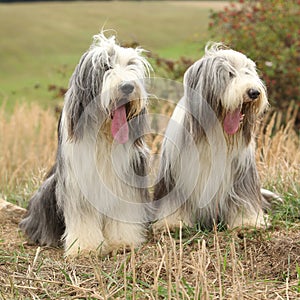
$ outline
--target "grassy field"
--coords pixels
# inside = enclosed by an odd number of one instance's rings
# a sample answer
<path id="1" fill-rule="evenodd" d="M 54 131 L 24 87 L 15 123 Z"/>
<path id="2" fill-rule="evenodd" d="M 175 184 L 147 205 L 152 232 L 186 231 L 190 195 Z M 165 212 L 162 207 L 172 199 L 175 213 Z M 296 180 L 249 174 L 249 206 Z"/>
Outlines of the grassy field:
<path id="1" fill-rule="evenodd" d="M 269 212 L 271 225 L 267 230 L 245 229 L 206 232 L 184 228 L 175 233 L 153 236 L 150 232 L 148 242 L 139 248 L 126 251 L 101 259 L 92 254 L 72 261 L 64 260 L 62 250 L 30 245 L 18 230 L 19 217 L 0 213 L 0 299 L 202 299 L 287 299 L 300 299 L 300 147 L 299 134 L 293 128 L 296 112 L 291 106 L 283 121 L 281 113 L 270 113 L 258 128 L 257 151 L 257 163 L 263 186 L 281 194 L 284 203 L 273 203 Z M 224 2 L 182 2 L 173 3 L 117 2 L 93 2 L 0 4 L 0 104 L 0 186 L 0 197 L 25 207 L 33 191 L 37 189 L 54 160 L 56 148 L 56 129 L 58 117 L 53 109 L 54 104 L 62 101 L 62 97 L 55 98 L 56 91 L 48 91 L 49 85 L 65 87 L 78 60 L 90 43 L 92 37 L 102 26 L 115 29 L 121 42 L 137 41 L 145 48 L 166 57 L 177 58 L 182 55 L 198 58 L 206 41 L 210 39 L 207 30 L 209 7 L 220 8 Z M 155 112 L 170 113 L 170 107 L 158 107 Z"/>
<path id="2" fill-rule="evenodd" d="M 93 35 L 97 33 L 102 28 L 115 30 L 120 42 L 131 42 L 136 41 L 144 48 L 154 53 L 158 53 L 163 56 L 176 58 L 182 55 L 194 57 L 199 57 L 204 44 L 209 37 L 207 33 L 208 16 L 211 8 L 217 9 L 223 6 L 224 2 L 204 3 L 200 4 L 187 2 L 172 3 L 168 2 L 114 2 L 90 2 L 50 3 L 0 4 L 0 34 L 1 38 L 0 51 L 0 83 L 0 103 L 4 100 L 12 104 L 18 101 L 35 101 L 45 105 L 55 102 L 54 98 L 55 94 L 48 91 L 48 86 L 53 85 L 66 87 L 70 76 L 83 52 L 89 47 Z"/>

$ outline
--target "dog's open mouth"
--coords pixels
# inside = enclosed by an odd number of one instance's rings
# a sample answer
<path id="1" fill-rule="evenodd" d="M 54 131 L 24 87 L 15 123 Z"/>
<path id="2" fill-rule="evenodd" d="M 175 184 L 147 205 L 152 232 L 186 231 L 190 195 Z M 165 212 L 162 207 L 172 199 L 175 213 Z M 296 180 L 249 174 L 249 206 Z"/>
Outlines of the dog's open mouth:
<path id="1" fill-rule="evenodd" d="M 244 114 L 242 112 L 242 107 L 238 107 L 233 111 L 229 111 L 225 116 L 223 123 L 223 127 L 226 133 L 230 135 L 232 135 L 236 133 L 239 129 L 240 125 L 242 122 L 244 118 Z"/>
<path id="2" fill-rule="evenodd" d="M 129 137 L 129 126 L 128 122 L 132 119 L 136 117 L 142 110 L 141 101 L 139 98 L 134 100 L 124 97 L 117 101 L 116 107 L 111 109 L 111 132 L 114 139 L 120 144 L 124 144 L 128 141 Z"/>
<path id="3" fill-rule="evenodd" d="M 129 138 L 129 129 L 127 121 L 127 119 L 126 104 L 124 104 L 120 106 L 113 110 L 112 115 L 112 119 L 111 130 L 113 137 L 118 143 L 123 144 L 127 142 Z"/>

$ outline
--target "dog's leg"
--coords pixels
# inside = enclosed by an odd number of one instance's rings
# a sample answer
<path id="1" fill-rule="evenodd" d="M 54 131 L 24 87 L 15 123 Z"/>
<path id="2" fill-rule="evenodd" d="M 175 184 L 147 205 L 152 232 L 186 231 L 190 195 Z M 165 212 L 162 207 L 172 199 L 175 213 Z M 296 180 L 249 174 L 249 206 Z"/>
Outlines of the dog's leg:
<path id="1" fill-rule="evenodd" d="M 184 200 L 185 198 L 178 189 L 175 182 L 170 166 L 166 168 L 163 163 L 164 159 L 163 157 L 161 161 L 162 164 L 160 172 L 160 176 L 161 180 L 157 183 L 154 189 L 154 206 L 155 208 L 157 221 L 152 225 L 152 230 L 154 234 L 164 231 L 168 229 L 172 231 L 180 227 L 180 222 L 189 227 L 193 226 L 193 222 L 192 217 L 193 213 L 193 209 L 190 207 L 189 202 Z"/>
<path id="2" fill-rule="evenodd" d="M 20 223 L 20 227 L 28 236 L 31 241 L 40 245 L 55 246 L 59 246 L 61 242 L 61 238 L 65 228 L 63 215 L 57 206 L 57 201 L 55 193 L 56 187 L 55 167 L 54 167 L 49 177 L 45 181 L 30 201 L 27 214 L 26 214 L 24 219 Z"/>
<path id="3" fill-rule="evenodd" d="M 268 216 L 264 213 L 262 209 L 259 209 L 253 212 L 241 209 L 234 216 L 230 217 L 228 224 L 229 228 L 235 228 L 240 227 L 238 228 L 250 227 L 261 228 L 265 228 L 269 226 L 268 220 Z"/>
<path id="4" fill-rule="evenodd" d="M 265 199 L 261 196 L 260 184 L 258 176 L 255 165 L 254 158 L 253 159 L 253 163 L 249 166 L 248 170 L 243 173 L 242 178 L 236 178 L 234 185 L 233 191 L 232 195 L 237 195 L 233 202 L 231 199 L 228 203 L 230 208 L 228 213 L 227 222 L 230 228 L 239 227 L 248 227 L 265 228 L 269 226 L 267 214 L 266 216 L 263 211 L 267 206 Z"/>
<path id="5" fill-rule="evenodd" d="M 105 223 L 104 234 L 110 251 L 121 249 L 125 246 L 129 249 L 133 246 L 134 248 L 142 244 L 146 239 L 146 227 L 142 224 L 138 224 L 128 223 L 122 222 L 108 218 L 106 218 Z"/>
<path id="6" fill-rule="evenodd" d="M 171 180 L 167 188 L 163 179 L 161 182 L 157 185 L 154 196 L 157 201 L 158 205 L 156 205 L 156 215 L 158 220 L 152 225 L 152 230 L 154 234 L 168 230 L 173 231 L 180 226 L 180 222 L 182 222 L 184 226 L 192 227 L 194 222 L 193 217 L 194 213 L 189 200 L 185 201 L 180 201 L 182 198 L 179 191 L 175 191 L 173 190 L 172 194 L 165 192 L 167 191 L 171 191 L 173 187 L 172 184 L 170 185 Z"/>
<path id="7" fill-rule="evenodd" d="M 94 213 L 91 209 L 87 214 L 82 213 L 78 216 L 78 212 L 73 212 L 69 209 L 67 214 L 65 213 L 66 226 L 66 230 L 64 235 L 65 249 L 65 256 L 73 256 L 86 253 L 98 251 L 101 253 L 105 254 L 108 252 L 107 247 L 107 243 L 105 242 L 102 230 L 103 225 L 102 224 L 102 215 L 95 211 Z"/>
<path id="8" fill-rule="evenodd" d="M 155 234 L 169 230 L 169 231 L 173 231 L 180 227 L 180 223 L 181 221 L 183 225 L 188 227 L 192 227 L 193 226 L 193 222 L 191 220 L 191 215 L 187 213 L 187 211 L 182 208 L 179 208 L 176 212 L 169 215 L 159 220 L 152 225 L 152 230 L 154 234 Z"/>

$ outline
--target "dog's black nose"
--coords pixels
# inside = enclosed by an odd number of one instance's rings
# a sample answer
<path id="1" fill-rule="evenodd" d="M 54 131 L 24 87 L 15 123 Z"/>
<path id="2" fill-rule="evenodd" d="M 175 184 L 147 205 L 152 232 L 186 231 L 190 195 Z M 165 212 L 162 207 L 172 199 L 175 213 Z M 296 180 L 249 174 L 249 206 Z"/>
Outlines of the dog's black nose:
<path id="1" fill-rule="evenodd" d="M 260 92 L 258 90 L 254 89 L 249 89 L 247 93 L 248 93 L 249 98 L 253 100 L 257 99 L 260 94 Z"/>
<path id="2" fill-rule="evenodd" d="M 134 89 L 134 85 L 130 83 L 125 83 L 121 86 L 121 90 L 124 94 L 128 95 L 132 93 Z"/>

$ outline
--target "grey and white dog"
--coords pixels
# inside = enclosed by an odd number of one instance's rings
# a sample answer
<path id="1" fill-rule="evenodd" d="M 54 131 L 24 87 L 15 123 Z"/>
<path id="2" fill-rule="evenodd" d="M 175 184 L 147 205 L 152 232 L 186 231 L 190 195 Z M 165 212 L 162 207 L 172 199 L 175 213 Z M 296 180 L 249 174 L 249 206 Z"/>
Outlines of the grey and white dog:
<path id="1" fill-rule="evenodd" d="M 149 200 L 147 184 L 141 181 L 147 172 L 148 156 L 149 152 L 143 136 L 147 126 L 147 96 L 144 79 L 149 76 L 151 66 L 142 55 L 143 49 L 124 48 L 118 45 L 114 36 L 107 38 L 103 32 L 93 37 L 94 41 L 90 48 L 81 58 L 70 80 L 69 88 L 65 96 L 65 101 L 58 127 L 58 147 L 56 163 L 40 188 L 31 199 L 27 214 L 20 224 L 21 229 L 27 234 L 32 241 L 42 245 L 57 245 L 63 242 L 66 255 L 73 255 L 81 251 L 99 250 L 105 254 L 125 245 L 136 246 L 144 241 L 146 232 L 145 223 L 148 218 L 143 203 Z"/>
<path id="2" fill-rule="evenodd" d="M 155 197 L 158 221 L 153 226 L 154 230 L 160 230 L 167 224 L 169 228 L 178 227 L 181 220 L 185 225 L 192 226 L 196 223 L 205 228 L 210 228 L 215 224 L 222 223 L 231 228 L 238 226 L 265 226 L 267 222 L 263 211 L 267 203 L 260 192 L 269 194 L 267 190 L 262 192 L 255 162 L 255 124 L 268 106 L 266 88 L 257 73 L 255 63 L 243 54 L 233 50 L 225 48 L 222 44 L 215 43 L 207 46 L 205 50 L 205 55 L 188 69 L 184 76 L 184 95 L 176 107 L 169 123 L 162 146 L 162 150 L 158 181 L 155 190 Z"/>

